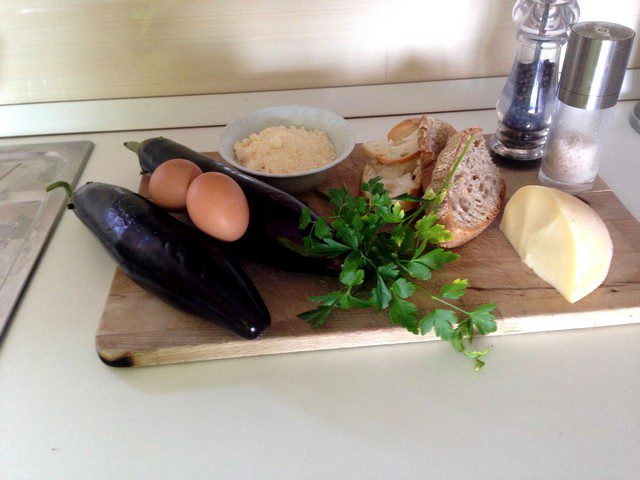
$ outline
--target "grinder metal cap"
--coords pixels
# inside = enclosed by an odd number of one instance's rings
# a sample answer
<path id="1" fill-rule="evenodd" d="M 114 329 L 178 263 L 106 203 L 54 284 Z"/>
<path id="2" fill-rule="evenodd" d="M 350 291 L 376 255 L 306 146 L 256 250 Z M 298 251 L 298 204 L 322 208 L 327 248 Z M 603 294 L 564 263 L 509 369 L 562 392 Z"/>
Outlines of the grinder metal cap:
<path id="1" fill-rule="evenodd" d="M 633 29 L 614 23 L 594 21 L 577 23 L 572 26 L 559 87 L 558 98 L 565 104 L 584 109 L 602 109 L 614 106 L 617 102 L 626 70 L 635 34 Z"/>

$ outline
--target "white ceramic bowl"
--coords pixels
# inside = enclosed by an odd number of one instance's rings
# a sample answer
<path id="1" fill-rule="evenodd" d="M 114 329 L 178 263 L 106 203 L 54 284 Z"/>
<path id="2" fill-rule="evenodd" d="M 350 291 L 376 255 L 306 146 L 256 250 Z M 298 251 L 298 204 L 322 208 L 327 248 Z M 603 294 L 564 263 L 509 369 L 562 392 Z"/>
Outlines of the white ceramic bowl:
<path id="1" fill-rule="evenodd" d="M 331 169 L 344 160 L 351 152 L 355 145 L 355 139 L 353 131 L 347 121 L 334 113 L 320 109 L 302 106 L 281 106 L 257 110 L 228 124 L 222 131 L 218 145 L 218 150 L 223 159 L 235 168 L 289 193 L 299 193 L 310 190 L 320 185 L 327 177 Z M 234 144 L 254 133 L 258 133 L 267 127 L 279 125 L 286 126 L 300 126 L 310 129 L 319 129 L 326 132 L 335 149 L 335 159 L 330 163 L 314 170 L 289 174 L 273 174 L 254 171 L 240 165 L 236 161 L 234 150 Z"/>

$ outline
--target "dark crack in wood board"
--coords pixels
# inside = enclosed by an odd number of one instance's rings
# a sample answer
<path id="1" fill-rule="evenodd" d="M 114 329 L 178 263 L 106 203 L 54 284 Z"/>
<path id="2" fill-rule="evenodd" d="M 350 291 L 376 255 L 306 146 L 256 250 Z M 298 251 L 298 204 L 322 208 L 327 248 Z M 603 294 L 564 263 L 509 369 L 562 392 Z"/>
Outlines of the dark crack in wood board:
<path id="1" fill-rule="evenodd" d="M 286 272 L 246 261 L 243 265 L 259 290 L 271 312 L 272 326 L 262 338 L 252 341 L 239 339 L 219 326 L 176 310 L 142 289 L 117 269 L 96 337 L 97 352 L 105 363 L 116 366 L 141 366 L 282 353 L 428 341 L 436 339 L 435 335 L 417 336 L 389 323 L 388 317 L 359 309 L 337 312 L 323 327 L 313 330 L 295 315 L 314 306 L 306 299 L 309 295 L 325 293 L 337 287 L 336 280 L 321 276 Z M 640 322 L 640 224 L 626 209 L 603 181 L 599 179 L 594 190 L 581 195 L 604 219 L 613 239 L 614 253 L 611 269 L 604 283 L 594 292 L 575 304 L 570 304 L 551 286 L 537 277 L 521 260 L 498 228 L 499 218 L 475 240 L 455 250 L 462 258 L 433 276 L 434 286 L 458 278 L 468 278 L 471 286 L 460 303 L 470 308 L 481 303 L 497 303 L 497 335 L 608 326 Z M 353 192 L 357 190 L 363 165 L 367 160 L 358 144 L 351 156 L 334 170 L 330 179 L 322 188 L 345 185 Z M 537 164 L 526 168 L 500 167 L 507 184 L 507 198 L 523 185 L 537 183 Z M 300 198 L 320 212 L 326 212 L 326 206 L 316 195 L 308 194 Z M 416 294 L 418 306 L 430 308 L 425 299 Z"/>

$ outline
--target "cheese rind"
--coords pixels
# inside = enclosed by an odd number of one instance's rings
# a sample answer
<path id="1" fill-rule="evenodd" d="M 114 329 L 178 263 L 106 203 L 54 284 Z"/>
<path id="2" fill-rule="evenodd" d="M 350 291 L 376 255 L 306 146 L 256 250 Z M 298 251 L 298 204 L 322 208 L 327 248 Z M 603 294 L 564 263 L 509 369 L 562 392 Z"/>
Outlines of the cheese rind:
<path id="1" fill-rule="evenodd" d="M 521 258 L 538 276 L 552 285 L 570 302 L 574 303 L 595 290 L 604 280 L 607 275 L 611 261 L 613 250 L 611 238 L 605 224 L 595 211 L 584 202 L 573 196 L 556 189 L 532 185 L 520 188 L 506 204 L 500 228 Z"/>

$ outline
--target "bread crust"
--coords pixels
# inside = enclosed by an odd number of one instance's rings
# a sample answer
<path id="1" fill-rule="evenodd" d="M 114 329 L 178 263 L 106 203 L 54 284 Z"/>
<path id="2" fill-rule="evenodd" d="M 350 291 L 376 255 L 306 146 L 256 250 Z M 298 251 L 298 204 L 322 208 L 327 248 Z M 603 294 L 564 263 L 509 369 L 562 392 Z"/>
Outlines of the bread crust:
<path id="1" fill-rule="evenodd" d="M 438 211 L 441 224 L 454 235 L 454 239 L 440 244 L 444 248 L 452 248 L 460 246 L 474 238 L 492 223 L 502 209 L 506 190 L 506 184 L 496 167 L 497 183 L 498 192 L 495 192 L 498 199 L 497 205 L 492 206 L 486 213 L 487 219 L 471 227 L 457 220 L 450 202 L 451 188 Z M 482 134 L 482 130 L 478 127 L 471 127 L 458 133 L 449 140 L 456 143 L 452 145 L 448 144 L 432 167 L 432 177 L 428 187 L 437 191 L 443 186 L 447 176 L 457 158 L 462 152 L 469 138 L 473 134 L 475 139 L 474 143 L 479 142 L 477 146 L 473 144 L 466 156 L 470 156 L 472 148 L 487 149 Z M 463 162 L 470 161 L 466 157 Z M 486 155 L 489 155 L 487 150 Z"/>
<path id="2" fill-rule="evenodd" d="M 449 140 L 456 132 L 455 128 L 446 122 L 436 119 L 425 114 L 420 117 L 406 119 L 396 125 L 388 132 L 387 139 L 388 145 L 383 142 L 371 142 L 363 145 L 365 154 L 372 159 L 363 169 L 362 178 L 363 183 L 376 176 L 382 176 L 385 184 L 385 179 L 379 170 L 381 165 L 394 166 L 407 165 L 407 162 L 415 161 L 416 167 L 412 173 L 413 177 L 411 187 L 407 193 L 420 197 L 423 189 L 430 184 L 438 156 Z M 399 156 L 393 157 L 389 155 L 385 156 L 375 152 L 369 147 L 375 147 L 383 150 L 387 147 L 397 147 L 410 139 L 417 142 L 417 150 L 409 155 L 403 157 Z M 417 203 L 404 201 L 400 204 L 405 211 L 409 211 L 417 207 Z M 365 197 L 367 192 L 361 192 Z"/>
<path id="3" fill-rule="evenodd" d="M 493 222 L 503 208 L 506 189 L 506 183 L 501 176 L 499 182 L 500 186 L 499 199 L 498 205 L 490 212 L 489 218 L 485 221 L 470 229 L 463 226 L 456 220 L 451 209 L 440 209 L 438 213 L 441 224 L 455 236 L 451 241 L 439 243 L 439 245 L 445 248 L 454 248 L 462 245 L 468 242 L 477 236 Z"/>
<path id="4" fill-rule="evenodd" d="M 396 125 L 389 131 L 386 138 L 394 144 L 399 144 L 404 139 L 413 133 L 418 127 L 421 118 L 416 117 L 412 118 L 406 119 Z"/>
<path id="5" fill-rule="evenodd" d="M 427 189 L 431 182 L 434 168 L 439 154 L 444 148 L 449 140 L 456 132 L 455 128 L 446 122 L 430 117 L 424 113 L 421 118 L 419 124 L 418 145 L 420 148 L 420 173 L 421 183 L 423 190 Z"/>

